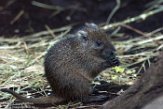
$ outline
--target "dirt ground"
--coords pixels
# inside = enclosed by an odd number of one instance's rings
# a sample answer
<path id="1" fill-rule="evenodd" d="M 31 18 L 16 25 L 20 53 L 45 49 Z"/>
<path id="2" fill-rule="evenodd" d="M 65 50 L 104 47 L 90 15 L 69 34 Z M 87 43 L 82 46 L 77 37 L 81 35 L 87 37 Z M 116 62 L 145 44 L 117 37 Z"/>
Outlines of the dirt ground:
<path id="1" fill-rule="evenodd" d="M 16 35 L 18 36 L 22 36 L 26 34 L 30 34 L 41 31 L 46 30 L 45 26 L 48 26 L 50 28 L 55 28 L 73 24 L 74 25 L 80 25 L 86 22 L 93 22 L 98 23 L 105 22 L 107 19 L 111 11 L 112 11 L 116 4 L 115 0 L 91 0 L 87 1 L 81 0 L 75 1 L 77 0 L 71 0 L 68 2 L 65 0 L 35 0 L 37 1 L 29 0 L 1 0 L 0 5 L 0 36 L 11 37 Z M 124 19 L 136 16 L 148 9 L 149 7 L 147 4 L 151 2 L 153 0 L 125 0 L 127 1 L 122 1 L 120 9 L 119 9 L 111 20 L 111 23 L 124 20 Z M 155 29 L 161 27 L 159 26 L 163 26 L 163 18 L 162 20 L 163 14 L 161 13 L 151 17 L 147 20 L 143 22 L 137 22 L 132 24 L 132 26 L 144 32 L 148 32 Z M 52 6 L 52 5 L 59 6 L 62 8 L 57 11 L 55 9 L 43 8 L 35 5 L 35 2 L 38 2 L 46 4 Z M 131 31 L 124 29 L 125 32 L 129 32 L 130 33 Z"/>

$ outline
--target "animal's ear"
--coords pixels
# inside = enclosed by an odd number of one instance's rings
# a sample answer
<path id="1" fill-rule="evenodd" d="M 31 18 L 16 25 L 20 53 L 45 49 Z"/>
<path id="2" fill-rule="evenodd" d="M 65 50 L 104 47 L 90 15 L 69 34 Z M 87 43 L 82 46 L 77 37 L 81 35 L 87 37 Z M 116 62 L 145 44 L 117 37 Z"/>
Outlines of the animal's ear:
<path id="1" fill-rule="evenodd" d="M 88 33 L 85 31 L 80 30 L 80 31 L 77 32 L 77 36 L 82 39 L 85 40 L 89 39 L 88 38 Z"/>
<path id="2" fill-rule="evenodd" d="M 86 28 L 88 28 L 94 30 L 99 30 L 98 26 L 94 23 L 85 23 Z"/>

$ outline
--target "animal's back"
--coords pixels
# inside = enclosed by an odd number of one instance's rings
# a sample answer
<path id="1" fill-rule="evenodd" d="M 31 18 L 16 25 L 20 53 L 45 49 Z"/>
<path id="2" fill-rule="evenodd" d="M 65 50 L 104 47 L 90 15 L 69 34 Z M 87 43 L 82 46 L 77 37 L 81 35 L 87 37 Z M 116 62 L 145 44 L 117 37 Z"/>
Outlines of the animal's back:
<path id="1" fill-rule="evenodd" d="M 49 51 L 48 52 L 45 59 L 45 75 L 50 84 L 52 88 L 52 89 L 56 95 L 69 99 L 74 99 L 79 97 L 86 96 L 89 94 L 90 80 L 92 79 L 84 75 L 80 75 L 80 73 L 86 74 L 84 70 L 85 69 L 82 69 L 80 53 L 77 52 L 74 47 L 75 47 L 75 44 L 78 44 L 77 39 L 76 40 L 75 36 L 70 36 L 67 38 L 63 39 L 57 43 L 53 45 Z"/>

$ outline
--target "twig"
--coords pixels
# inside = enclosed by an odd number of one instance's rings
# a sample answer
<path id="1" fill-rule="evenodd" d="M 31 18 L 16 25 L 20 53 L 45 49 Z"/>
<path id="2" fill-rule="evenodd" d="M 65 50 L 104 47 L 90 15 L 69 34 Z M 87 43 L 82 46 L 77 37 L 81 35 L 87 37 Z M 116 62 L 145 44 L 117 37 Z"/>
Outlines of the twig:
<path id="1" fill-rule="evenodd" d="M 51 29 L 48 25 L 45 25 L 45 29 L 46 27 L 47 31 L 49 31 L 49 32 L 54 39 L 56 37 L 52 30 Z"/>
<path id="2" fill-rule="evenodd" d="M 156 35 L 158 36 L 147 38 L 149 39 L 144 39 L 142 40 L 141 38 L 137 38 L 136 40 L 136 38 L 128 41 L 122 42 L 121 41 L 121 45 L 116 45 L 116 47 L 117 47 L 120 48 L 118 47 L 124 48 L 128 48 L 126 46 L 127 44 L 129 48 L 131 48 L 135 46 L 143 46 L 145 44 L 158 41 L 161 40 L 163 40 L 163 35 Z"/>
<path id="3" fill-rule="evenodd" d="M 145 33 L 139 30 L 128 25 L 121 25 L 121 26 L 133 31 L 145 37 L 148 37 Z"/>
<path id="4" fill-rule="evenodd" d="M 32 5 L 42 8 L 54 10 L 61 11 L 65 10 L 61 7 L 57 6 L 49 5 L 35 1 L 32 1 Z"/>
<path id="5" fill-rule="evenodd" d="M 24 48 L 27 54 L 29 53 L 29 49 L 26 43 L 27 42 L 23 42 L 24 46 Z"/>
<path id="6" fill-rule="evenodd" d="M 158 51 L 162 49 L 163 49 L 163 44 L 159 46 L 159 48 L 158 46 L 156 50 Z"/>
<path id="7" fill-rule="evenodd" d="M 47 53 L 45 52 L 42 53 L 37 57 L 29 63 L 29 66 L 33 64 L 40 59 Z"/>
<path id="8" fill-rule="evenodd" d="M 154 34 L 163 30 L 163 27 L 162 27 L 160 28 L 159 28 L 149 33 L 147 33 L 147 36 L 150 36 Z"/>
<path id="9" fill-rule="evenodd" d="M 149 52 L 143 52 L 134 54 L 126 55 L 121 55 L 117 57 L 122 58 L 136 57 L 140 57 L 141 56 L 142 57 L 143 56 L 147 57 L 145 56 L 149 57 L 158 55 L 156 54 L 158 53 Z"/>
<path id="10" fill-rule="evenodd" d="M 139 73 L 143 70 L 144 71 L 146 71 L 149 66 L 150 68 L 151 62 L 150 61 L 150 57 L 148 58 L 147 59 L 143 61 L 143 63 L 137 72 L 137 74 L 141 74 Z M 146 67 L 146 60 L 148 64 L 147 69 Z"/>
<path id="11" fill-rule="evenodd" d="M 106 25 L 110 23 L 110 21 L 113 16 L 117 11 L 120 7 L 121 1 L 122 0 L 116 0 L 116 4 L 117 3 L 115 7 L 112 11 L 107 19 L 106 24 Z"/>
<path id="12" fill-rule="evenodd" d="M 145 13 L 141 14 L 138 16 L 130 18 L 126 20 L 115 23 L 114 23 L 107 25 L 103 26 L 102 29 L 106 30 L 110 28 L 114 28 L 121 25 L 127 24 L 140 20 L 144 20 L 149 17 L 163 11 L 163 8 L 158 8 L 160 9 L 156 9 Z"/>
<path id="13" fill-rule="evenodd" d="M 136 45 L 143 45 L 143 44 L 152 42 L 163 39 L 163 35 L 159 35 L 156 37 L 152 38 L 152 37 L 149 39 L 143 40 L 136 43 Z"/>
<path id="14" fill-rule="evenodd" d="M 15 18 L 10 22 L 10 24 L 14 24 L 15 22 L 19 20 L 24 13 L 24 10 L 22 10 L 15 16 L 17 17 L 13 17 Z"/>
<path id="15" fill-rule="evenodd" d="M 25 36 L 25 37 L 29 39 L 29 37 L 39 37 L 45 35 L 49 35 L 49 31 L 42 31 L 31 35 Z M 62 27 L 57 29 L 51 29 L 51 32 L 61 32 L 67 30 L 69 30 L 70 31 L 72 27 L 73 26 L 64 26 L 66 27 Z"/>

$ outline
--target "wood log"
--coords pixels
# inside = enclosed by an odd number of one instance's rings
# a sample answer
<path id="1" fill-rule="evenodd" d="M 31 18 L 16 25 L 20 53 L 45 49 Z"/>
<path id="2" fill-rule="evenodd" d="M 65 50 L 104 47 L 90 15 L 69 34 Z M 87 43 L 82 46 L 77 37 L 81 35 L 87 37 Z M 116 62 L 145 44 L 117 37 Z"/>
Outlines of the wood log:
<path id="1" fill-rule="evenodd" d="M 162 96 L 155 99 L 151 102 L 150 102 L 141 109 L 163 109 L 163 94 Z"/>
<path id="2" fill-rule="evenodd" d="M 156 108 L 152 108 L 151 103 L 154 103 L 155 105 L 159 102 L 157 101 L 163 101 L 163 58 L 163 52 L 158 56 L 158 60 L 156 63 L 152 63 L 151 65 L 143 75 L 128 89 L 121 95 L 112 100 L 106 102 L 101 108 L 102 109 L 154 109 Z M 157 109 L 163 109 L 163 102 L 162 103 L 162 104 L 160 103 Z M 161 96 L 162 96 L 161 98 L 157 98 Z"/>

